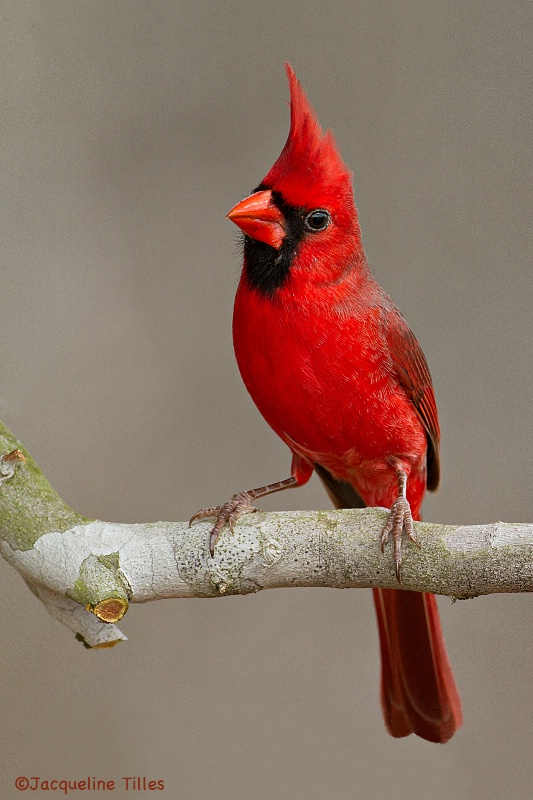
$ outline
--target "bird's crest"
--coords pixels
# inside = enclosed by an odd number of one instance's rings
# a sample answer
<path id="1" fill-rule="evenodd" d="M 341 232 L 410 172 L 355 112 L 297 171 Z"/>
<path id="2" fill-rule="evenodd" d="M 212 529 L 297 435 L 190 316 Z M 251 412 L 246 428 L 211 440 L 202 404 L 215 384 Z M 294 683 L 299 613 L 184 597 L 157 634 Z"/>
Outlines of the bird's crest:
<path id="1" fill-rule="evenodd" d="M 280 192 L 286 201 L 294 205 L 307 207 L 311 204 L 323 204 L 353 201 L 350 173 L 341 157 L 331 131 L 322 132 L 315 112 L 293 70 L 289 64 L 285 64 L 290 90 L 290 106 L 291 118 L 289 134 L 281 154 L 264 179 L 262 185 Z"/>

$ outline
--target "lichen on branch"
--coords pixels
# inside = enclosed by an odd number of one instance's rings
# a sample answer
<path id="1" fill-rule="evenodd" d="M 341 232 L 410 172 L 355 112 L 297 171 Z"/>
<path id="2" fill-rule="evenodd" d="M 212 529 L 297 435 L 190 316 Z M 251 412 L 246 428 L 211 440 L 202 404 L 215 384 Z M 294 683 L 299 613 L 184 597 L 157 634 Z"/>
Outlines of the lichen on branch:
<path id="1" fill-rule="evenodd" d="M 122 618 L 132 603 L 179 597 L 218 597 L 228 594 L 245 594 L 263 589 L 302 586 L 349 588 L 378 587 L 398 588 L 391 552 L 380 553 L 380 535 L 388 510 L 382 509 L 248 514 L 239 521 L 233 534 L 224 528 L 212 559 L 207 544 L 212 523 L 161 522 L 138 524 L 119 524 L 86 519 L 68 507 L 60 498 L 19 441 L 0 422 L 0 485 L 0 552 L 21 575 L 50 613 L 73 631 L 86 647 L 108 647 L 126 638 L 114 624 Z M 533 525 L 497 523 L 477 526 L 453 526 L 422 522 L 415 524 L 420 549 L 406 541 L 402 569 L 402 588 L 441 594 L 458 599 L 496 592 L 524 592 L 533 590 Z"/>

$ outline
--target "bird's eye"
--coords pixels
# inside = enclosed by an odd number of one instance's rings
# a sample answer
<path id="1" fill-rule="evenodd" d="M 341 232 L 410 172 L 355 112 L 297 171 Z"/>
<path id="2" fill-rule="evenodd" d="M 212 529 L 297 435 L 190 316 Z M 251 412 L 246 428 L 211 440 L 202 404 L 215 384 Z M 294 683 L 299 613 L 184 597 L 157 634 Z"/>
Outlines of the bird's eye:
<path id="1" fill-rule="evenodd" d="M 305 218 L 305 224 L 308 230 L 315 232 L 321 231 L 328 227 L 331 221 L 330 213 L 326 210 L 322 209 L 317 209 L 310 212 Z"/>

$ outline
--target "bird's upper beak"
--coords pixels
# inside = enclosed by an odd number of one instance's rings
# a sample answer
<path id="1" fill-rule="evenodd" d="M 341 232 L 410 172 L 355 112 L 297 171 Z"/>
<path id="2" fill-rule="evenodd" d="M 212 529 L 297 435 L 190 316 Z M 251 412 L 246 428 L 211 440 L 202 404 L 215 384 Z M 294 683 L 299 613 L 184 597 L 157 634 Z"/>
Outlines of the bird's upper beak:
<path id="1" fill-rule="evenodd" d="M 234 222 L 248 236 L 254 239 L 268 244 L 277 250 L 281 248 L 286 232 L 284 226 L 284 218 L 282 213 L 274 203 L 271 190 L 262 190 L 251 195 L 235 205 L 227 215 L 227 218 Z"/>

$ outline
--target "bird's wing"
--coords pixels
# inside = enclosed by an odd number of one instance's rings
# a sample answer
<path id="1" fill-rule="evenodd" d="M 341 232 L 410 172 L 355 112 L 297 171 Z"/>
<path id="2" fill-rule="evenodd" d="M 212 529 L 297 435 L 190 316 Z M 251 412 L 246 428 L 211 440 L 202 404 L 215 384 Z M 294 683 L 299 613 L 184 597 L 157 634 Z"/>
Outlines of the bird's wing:
<path id="1" fill-rule="evenodd" d="M 425 429 L 428 441 L 427 466 L 427 488 L 432 491 L 438 487 L 440 473 L 439 448 L 440 432 L 436 403 L 430 373 L 425 356 L 417 340 L 402 315 L 396 308 L 386 310 L 386 337 L 392 360 L 400 383 L 414 407 Z"/>

